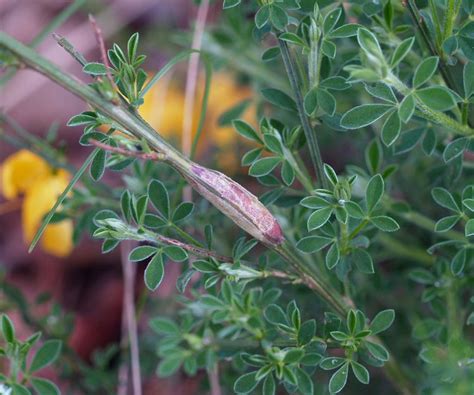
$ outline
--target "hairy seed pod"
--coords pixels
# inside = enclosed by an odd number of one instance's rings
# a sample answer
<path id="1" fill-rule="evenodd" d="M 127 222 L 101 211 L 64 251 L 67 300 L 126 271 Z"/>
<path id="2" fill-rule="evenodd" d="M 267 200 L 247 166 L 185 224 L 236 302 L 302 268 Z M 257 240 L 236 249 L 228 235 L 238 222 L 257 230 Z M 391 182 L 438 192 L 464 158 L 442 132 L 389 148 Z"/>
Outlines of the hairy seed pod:
<path id="1" fill-rule="evenodd" d="M 285 240 L 280 226 L 275 218 L 267 208 L 252 194 L 242 186 L 225 175 L 217 171 L 208 169 L 193 163 L 190 169 L 190 173 L 183 174 L 193 188 L 222 212 L 229 217 L 240 227 L 258 240 L 268 245 L 279 245 Z"/>

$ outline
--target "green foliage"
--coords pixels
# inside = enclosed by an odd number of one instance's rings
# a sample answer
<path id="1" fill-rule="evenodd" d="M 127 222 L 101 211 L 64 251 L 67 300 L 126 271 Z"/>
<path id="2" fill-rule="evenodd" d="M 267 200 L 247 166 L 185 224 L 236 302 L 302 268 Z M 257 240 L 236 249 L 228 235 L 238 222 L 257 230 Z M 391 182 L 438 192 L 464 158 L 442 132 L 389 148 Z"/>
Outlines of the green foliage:
<path id="1" fill-rule="evenodd" d="M 9 388 L 13 390 L 13 394 L 30 394 L 33 387 L 37 393 L 41 395 L 50 395 L 60 394 L 59 390 L 55 384 L 49 380 L 36 376 L 37 372 L 57 361 L 61 351 L 62 342 L 58 340 L 46 340 L 38 349 L 36 346 L 41 337 L 41 333 L 37 332 L 24 341 L 17 338 L 13 323 L 7 315 L 3 314 L 0 319 L 1 323 L 1 333 L 4 341 L 0 343 L 0 358 L 7 360 L 7 367 L 9 364 L 8 375 L 0 374 L 0 389 L 8 392 Z M 33 350 L 34 346 L 37 350 Z"/>
<path id="2" fill-rule="evenodd" d="M 474 68 L 472 2 L 407 2 L 402 5 L 394 1 L 337 3 L 289 0 L 260 0 L 256 2 L 225 0 L 223 19 L 207 31 L 204 49 L 217 65 L 231 65 L 259 91 L 258 99 L 244 100 L 219 116 L 219 125 L 231 125 L 249 144 L 241 162 L 255 182 L 251 188 L 270 211 L 265 213 L 241 188 L 218 173 L 197 174 L 191 162 L 145 125 L 136 113 L 147 89 L 185 55 L 178 55 L 147 84 L 142 66 L 146 56 L 138 54 L 139 33 L 130 36 L 125 50 L 115 43 L 108 52 L 109 67 L 102 63 L 85 62 L 82 70 L 94 80 L 90 85 L 99 96 L 92 109 L 72 117 L 67 125 L 85 128 L 80 144 L 96 147 L 61 198 L 62 210 L 53 219 L 76 218 L 76 234 L 89 233 L 103 241 L 102 252 L 109 253 L 127 239 L 134 244 L 127 258 L 134 264 L 145 263 L 144 283 L 153 292 L 161 285 L 167 265 L 176 264 L 182 269 L 176 285 L 180 294 L 166 318 L 161 311 L 150 320 L 159 360 L 156 373 L 164 378 L 182 370 L 193 377 L 201 370 L 220 374 L 219 381 L 234 393 L 339 393 L 357 381 L 382 394 L 388 391 L 376 368 L 383 369 L 402 393 L 468 393 L 473 378 L 472 343 L 468 331 L 474 322 L 472 299 L 474 216 L 474 188 L 472 178 Z M 52 384 L 30 374 L 54 362 L 60 352 L 59 342 L 48 340 L 37 351 L 27 371 L 30 386 L 40 393 L 57 393 Z M 222 213 L 246 231 L 252 226 L 280 223 L 285 241 L 265 242 L 265 248 L 239 234 Z M 92 181 L 99 181 L 107 170 L 122 172 L 122 187 L 100 190 L 102 184 L 88 184 L 69 193 L 89 165 Z M 2 332 L 9 360 L 16 359 L 9 348 L 20 345 L 10 320 L 2 315 Z M 181 177 L 221 210 L 221 215 L 204 200 L 182 201 L 184 183 Z M 258 123 L 239 119 L 250 104 L 256 103 Z M 27 393 L 15 377 L 7 380 L 17 393 Z M 390 348 L 398 357 L 391 360 Z M 417 371 L 416 381 L 408 374 Z"/>

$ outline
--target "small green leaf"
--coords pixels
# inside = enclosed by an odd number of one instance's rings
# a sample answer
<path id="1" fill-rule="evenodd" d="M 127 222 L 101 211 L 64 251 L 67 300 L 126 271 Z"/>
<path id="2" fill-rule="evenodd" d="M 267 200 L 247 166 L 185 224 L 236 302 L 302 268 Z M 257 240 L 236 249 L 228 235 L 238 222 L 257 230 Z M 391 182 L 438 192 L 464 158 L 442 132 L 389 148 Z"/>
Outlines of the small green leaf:
<path id="1" fill-rule="evenodd" d="M 163 279 L 164 275 L 163 258 L 161 253 L 157 253 L 148 264 L 146 269 L 144 275 L 145 284 L 149 290 L 153 291 L 157 289 L 161 283 Z"/>
<path id="2" fill-rule="evenodd" d="M 326 112 L 329 116 L 333 116 L 335 112 L 336 108 L 336 101 L 333 95 L 326 90 L 324 89 L 317 89 L 317 102 L 322 110 Z"/>
<path id="3" fill-rule="evenodd" d="M 425 88 L 416 91 L 416 94 L 423 103 L 431 109 L 437 111 L 445 111 L 450 109 L 456 105 L 456 103 L 452 96 L 445 88 L 438 86 L 433 86 Z"/>
<path id="4" fill-rule="evenodd" d="M 321 197 L 317 196 L 310 196 L 301 200 L 300 204 L 305 207 L 313 209 L 318 209 L 327 207 L 331 206 L 331 203 Z"/>
<path id="5" fill-rule="evenodd" d="M 464 96 L 465 98 L 469 98 L 474 92 L 474 63 L 472 62 L 467 62 L 464 67 L 463 72 L 463 78 Z"/>
<path id="6" fill-rule="evenodd" d="M 359 271 L 363 273 L 369 274 L 373 274 L 374 272 L 374 268 L 372 259 L 369 253 L 368 252 L 362 249 L 358 248 L 353 251 L 351 256 L 352 260 Z"/>
<path id="7" fill-rule="evenodd" d="M 334 28 L 339 20 L 342 12 L 342 8 L 338 7 L 327 14 L 324 19 L 323 24 L 323 31 L 324 35 L 326 35 L 330 33 Z"/>
<path id="8" fill-rule="evenodd" d="M 369 125 L 373 123 L 379 119 L 389 111 L 393 107 L 386 104 L 366 104 L 355 107 L 344 114 L 341 119 L 341 126 L 348 129 L 356 129 L 364 127 Z"/>
<path id="9" fill-rule="evenodd" d="M 257 27 L 257 28 L 261 29 L 262 27 L 266 25 L 270 17 L 270 6 L 266 5 L 262 6 L 257 12 L 255 16 L 255 23 Z"/>
<path id="10" fill-rule="evenodd" d="M 233 125 L 237 132 L 244 137 L 250 140 L 254 141 L 258 143 L 263 144 L 262 140 L 260 138 L 257 133 L 250 125 L 245 122 L 241 120 L 233 120 Z"/>
<path id="11" fill-rule="evenodd" d="M 358 381 L 364 384 L 368 384 L 370 380 L 370 376 L 369 372 L 364 366 L 357 362 L 352 360 L 351 363 L 351 367 L 354 374 Z"/>
<path id="12" fill-rule="evenodd" d="M 276 154 L 283 155 L 283 152 L 282 147 L 280 141 L 275 135 L 267 133 L 266 132 L 263 136 L 264 138 L 264 142 L 267 149 Z"/>
<path id="13" fill-rule="evenodd" d="M 413 87 L 417 88 L 427 82 L 433 75 L 438 67 L 439 59 L 436 55 L 432 57 L 429 57 L 424 60 L 417 66 L 413 79 Z"/>
<path id="14" fill-rule="evenodd" d="M 129 260 L 132 262 L 138 262 L 146 259 L 157 252 L 157 248 L 156 247 L 148 246 L 138 246 L 131 251 L 129 255 Z"/>
<path id="15" fill-rule="evenodd" d="M 463 203 L 463 205 L 471 211 L 474 212 L 474 198 L 467 198 L 469 199 L 464 199 L 462 203 Z"/>
<path id="16" fill-rule="evenodd" d="M 83 68 L 83 72 L 91 75 L 96 76 L 106 75 L 107 73 L 107 69 L 105 65 L 101 63 L 91 62 L 92 63 L 87 63 Z"/>
<path id="17" fill-rule="evenodd" d="M 155 318 L 150 321 L 150 326 L 152 330 L 159 334 L 172 335 L 174 335 L 180 332 L 179 328 L 174 321 L 171 320 L 166 318 L 158 317 L 160 318 Z"/>
<path id="18" fill-rule="evenodd" d="M 367 54 L 374 56 L 378 58 L 383 58 L 383 54 L 377 39 L 375 35 L 372 32 L 365 28 L 359 28 L 357 34 L 357 39 L 360 46 Z"/>
<path id="19" fill-rule="evenodd" d="M 243 394 L 247 394 L 251 392 L 258 384 L 258 382 L 256 379 L 256 372 L 252 372 L 243 375 L 238 378 L 234 384 L 234 390 L 236 393 Z"/>
<path id="20" fill-rule="evenodd" d="M 466 253 L 466 249 L 462 248 L 456 254 L 453 258 L 450 265 L 451 271 L 454 275 L 460 275 L 463 271 L 466 261 L 467 256 Z"/>
<path id="21" fill-rule="evenodd" d="M 304 103 L 303 101 L 305 111 L 307 115 L 311 115 L 316 111 L 318 104 L 317 94 L 317 90 L 318 89 L 314 88 L 307 92 L 304 98 Z"/>
<path id="22" fill-rule="evenodd" d="M 431 192 L 433 198 L 439 205 L 455 212 L 461 212 L 460 208 L 449 191 L 445 189 L 440 187 L 435 187 Z"/>
<path id="23" fill-rule="evenodd" d="M 284 30 L 286 26 L 288 23 L 288 16 L 285 10 L 282 8 L 274 4 L 273 3 L 270 9 L 270 19 L 274 27 L 279 30 Z"/>
<path id="24" fill-rule="evenodd" d="M 262 90 L 261 92 L 265 99 L 274 105 L 283 109 L 296 112 L 297 108 L 294 100 L 289 96 L 285 93 L 280 90 L 271 88 L 267 88 Z"/>
<path id="25" fill-rule="evenodd" d="M 127 43 L 127 49 L 129 61 L 133 63 L 136 57 L 139 40 L 139 33 L 137 32 L 133 34 L 132 34 Z"/>
<path id="26" fill-rule="evenodd" d="M 372 334 L 377 334 L 386 330 L 391 326 L 394 321 L 395 317 L 395 312 L 392 308 L 387 310 L 384 310 L 378 313 L 371 322 L 370 327 Z"/>
<path id="27" fill-rule="evenodd" d="M 152 180 L 148 186 L 148 195 L 149 199 L 153 205 L 163 218 L 168 219 L 170 214 L 170 204 L 168 192 L 166 188 L 162 182 L 157 180 Z"/>
<path id="28" fill-rule="evenodd" d="M 69 119 L 68 123 L 67 121 L 67 126 L 73 127 L 75 126 L 79 126 L 91 124 L 95 124 L 97 121 L 97 117 L 96 119 L 95 113 L 87 112 L 88 113 L 83 113 L 76 115 Z"/>
<path id="29" fill-rule="evenodd" d="M 374 343 L 367 341 L 365 343 L 367 348 L 374 358 L 375 358 L 382 361 L 388 361 L 389 357 L 389 354 L 385 347 L 379 344 Z"/>
<path id="30" fill-rule="evenodd" d="M 287 186 L 291 186 L 295 178 L 295 173 L 292 167 L 289 163 L 288 161 L 284 161 L 282 167 L 281 172 L 281 176 L 283 181 Z"/>
<path id="31" fill-rule="evenodd" d="M 61 351 L 62 342 L 58 340 L 48 340 L 40 347 L 34 356 L 29 369 L 31 373 L 35 372 L 51 364 L 57 359 Z"/>
<path id="32" fill-rule="evenodd" d="M 223 9 L 227 9 L 232 8 L 240 4 L 241 2 L 241 0 L 224 0 L 223 5 Z"/>
<path id="33" fill-rule="evenodd" d="M 265 309 L 264 314 L 264 316 L 267 321 L 274 324 L 281 324 L 288 325 L 288 321 L 285 313 L 281 307 L 275 304 L 271 304 Z"/>
<path id="34" fill-rule="evenodd" d="M 329 37 L 334 38 L 343 38 L 355 36 L 357 35 L 357 32 L 361 26 L 362 25 L 356 24 L 346 24 L 344 25 L 339 27 L 332 31 L 329 35 Z"/>
<path id="35" fill-rule="evenodd" d="M 366 195 L 367 209 L 369 213 L 372 212 L 381 199 L 383 195 L 384 191 L 384 181 L 381 175 L 377 174 L 372 177 L 369 181 L 367 185 L 366 191 Z"/>
<path id="36" fill-rule="evenodd" d="M 303 350 L 298 348 L 294 348 L 294 349 L 289 350 L 286 354 L 283 360 L 286 364 L 291 364 L 299 362 L 304 355 L 304 351 Z"/>
<path id="37" fill-rule="evenodd" d="M 273 60 L 280 55 L 281 52 L 279 47 L 271 47 L 264 51 L 264 52 L 262 55 L 262 61 L 267 62 L 269 62 Z"/>
<path id="38" fill-rule="evenodd" d="M 468 237 L 473 236 L 474 234 L 474 219 L 469 219 L 471 220 L 468 220 L 465 226 L 465 236 Z"/>
<path id="39" fill-rule="evenodd" d="M 171 355 L 163 359 L 158 366 L 157 373 L 159 377 L 168 377 L 172 375 L 177 372 L 181 365 L 183 361 L 182 355 L 178 354 L 179 355 Z"/>
<path id="40" fill-rule="evenodd" d="M 323 208 L 312 213 L 308 219 L 307 224 L 308 231 L 311 231 L 319 228 L 323 226 L 329 219 L 333 211 L 332 207 L 326 207 L 328 208 Z"/>
<path id="41" fill-rule="evenodd" d="M 12 385 L 11 383 L 11 389 L 12 387 L 13 391 L 12 395 L 32 395 L 31 391 L 26 387 L 22 385 L 13 383 Z M 0 374 L 0 380 L 4 380 L 3 379 Z"/>
<path id="42" fill-rule="evenodd" d="M 392 145 L 398 138 L 400 134 L 401 126 L 401 121 L 398 112 L 394 110 L 386 120 L 383 126 L 381 134 L 383 143 L 388 147 Z"/>
<path id="43" fill-rule="evenodd" d="M 371 143 L 367 147 L 365 151 L 365 158 L 366 164 L 371 174 L 373 174 L 379 171 L 382 165 L 383 161 L 383 152 L 381 144 L 379 143 L 379 139 L 373 139 Z"/>
<path id="44" fill-rule="evenodd" d="M 302 369 L 298 367 L 297 367 L 294 372 L 296 376 L 298 384 L 298 388 L 301 393 L 305 395 L 313 395 L 314 393 L 314 387 L 313 382 L 307 372 Z"/>
<path id="45" fill-rule="evenodd" d="M 322 249 L 331 243 L 333 239 L 325 237 L 319 236 L 309 236 L 299 240 L 296 246 L 300 251 L 307 253 L 313 253 L 318 251 Z"/>
<path id="46" fill-rule="evenodd" d="M 169 258 L 175 262 L 181 262 L 185 261 L 188 257 L 188 255 L 186 251 L 182 248 L 177 246 L 167 246 L 163 248 L 163 253 L 169 257 Z"/>
<path id="47" fill-rule="evenodd" d="M 338 357 L 325 357 L 320 363 L 320 367 L 325 370 L 332 370 L 337 368 L 343 365 L 346 361 L 344 358 Z"/>
<path id="48" fill-rule="evenodd" d="M 399 230 L 400 226 L 399 225 L 393 218 L 386 216 L 377 216 L 375 217 L 371 217 L 370 219 L 371 223 L 377 227 L 379 229 L 385 232 L 393 232 Z"/>
<path id="49" fill-rule="evenodd" d="M 445 232 L 453 228 L 460 219 L 460 215 L 455 215 L 451 216 L 445 217 L 439 220 L 435 225 L 435 231 L 438 232 Z"/>
<path id="50" fill-rule="evenodd" d="M 48 380 L 34 377 L 31 379 L 31 383 L 34 388 L 38 393 L 40 395 L 60 395 L 60 392 L 57 386 L 52 382 Z"/>
<path id="51" fill-rule="evenodd" d="M 275 381 L 272 374 L 269 374 L 265 379 L 265 380 L 263 384 L 262 395 L 275 395 L 276 390 L 276 386 Z"/>
<path id="52" fill-rule="evenodd" d="M 289 42 L 299 46 L 305 47 L 307 46 L 304 40 L 297 35 L 293 33 L 289 32 L 285 32 L 280 35 L 279 38 L 281 40 Z"/>
<path id="53" fill-rule="evenodd" d="M 390 62 L 390 66 L 392 69 L 394 68 L 407 56 L 411 49 L 415 40 L 415 37 L 410 37 L 401 42 L 395 50 L 393 54 Z"/>
<path id="54" fill-rule="evenodd" d="M 249 175 L 255 177 L 259 177 L 264 176 L 268 174 L 281 162 L 281 158 L 277 157 L 267 157 L 260 159 L 256 160 L 251 166 L 249 170 Z"/>
<path id="55" fill-rule="evenodd" d="M 107 154 L 106 151 L 102 150 L 98 150 L 97 154 L 96 154 L 91 163 L 90 168 L 90 174 L 93 180 L 96 181 L 100 180 L 100 179 L 103 175 L 105 171 L 106 158 Z"/>
<path id="56" fill-rule="evenodd" d="M 447 145 L 443 153 L 443 158 L 446 163 L 462 155 L 467 146 L 468 146 L 469 140 L 468 138 L 463 137 L 455 140 L 454 140 Z"/>
<path id="57" fill-rule="evenodd" d="M 340 258 L 340 253 L 339 248 L 337 243 L 333 243 L 335 244 L 332 244 L 328 251 L 326 255 L 325 261 L 326 267 L 330 270 L 334 268 L 338 263 Z"/>
<path id="58" fill-rule="evenodd" d="M 343 389 L 347 382 L 348 374 L 348 370 L 349 362 L 345 362 L 343 366 L 336 371 L 332 376 L 329 383 L 329 390 L 332 394 L 337 393 L 338 393 Z"/>
<path id="59" fill-rule="evenodd" d="M 414 98 L 412 94 L 410 94 L 403 99 L 398 110 L 399 116 L 403 123 L 407 123 L 411 118 L 412 117 L 415 110 L 415 102 Z"/>
<path id="60" fill-rule="evenodd" d="M 15 340 L 15 329 L 13 324 L 9 317 L 7 315 L 3 314 L 1 318 L 1 324 L 2 334 L 4 338 L 7 343 L 13 343 Z"/>
<path id="61" fill-rule="evenodd" d="M 172 217 L 173 224 L 184 220 L 189 217 L 192 213 L 194 209 L 194 204 L 190 202 L 183 202 L 178 205 L 178 206 L 174 211 Z"/>
<path id="62" fill-rule="evenodd" d="M 312 320 L 305 321 L 301 326 L 298 332 L 298 344 L 301 345 L 305 345 L 311 342 L 316 332 L 316 322 L 314 319 L 310 319 Z"/>

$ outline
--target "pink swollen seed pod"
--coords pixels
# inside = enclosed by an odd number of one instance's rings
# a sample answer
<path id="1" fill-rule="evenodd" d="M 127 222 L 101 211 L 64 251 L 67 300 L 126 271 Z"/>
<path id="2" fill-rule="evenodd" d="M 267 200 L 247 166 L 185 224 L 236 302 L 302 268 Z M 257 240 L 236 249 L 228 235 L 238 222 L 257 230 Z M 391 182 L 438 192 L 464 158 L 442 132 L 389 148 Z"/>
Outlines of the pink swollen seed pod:
<path id="1" fill-rule="evenodd" d="M 284 240 L 284 236 L 280 226 L 275 218 L 267 208 L 251 193 L 235 181 L 220 172 L 203 167 L 192 162 L 190 172 L 184 175 L 194 189 L 210 202 L 223 213 L 231 218 L 236 224 L 255 238 L 265 244 L 274 246 L 282 244 Z"/>

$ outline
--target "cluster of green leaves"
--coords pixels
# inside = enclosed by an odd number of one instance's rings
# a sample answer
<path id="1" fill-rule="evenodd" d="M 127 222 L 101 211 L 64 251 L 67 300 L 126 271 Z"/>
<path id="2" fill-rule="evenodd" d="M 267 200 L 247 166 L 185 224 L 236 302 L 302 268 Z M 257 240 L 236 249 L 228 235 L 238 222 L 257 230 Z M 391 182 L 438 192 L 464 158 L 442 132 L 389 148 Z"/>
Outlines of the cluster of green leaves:
<path id="1" fill-rule="evenodd" d="M 324 168 L 325 175 L 330 183 L 331 189 L 316 189 L 314 194 L 301 200 L 300 204 L 313 211 L 307 220 L 307 228 L 309 232 L 319 231 L 299 240 L 296 248 L 305 253 L 315 253 L 328 247 L 325 260 L 326 265 L 329 270 L 336 268 L 336 273 L 340 279 L 344 279 L 346 275 L 353 267 L 364 273 L 374 273 L 373 261 L 370 255 L 366 250 L 370 245 L 370 239 L 360 233 L 366 228 L 374 227 L 385 232 L 392 232 L 399 229 L 398 223 L 392 218 L 383 214 L 384 178 L 379 174 L 373 176 L 367 183 L 363 200 L 359 203 L 351 199 L 352 186 L 356 180 L 356 176 L 340 179 L 332 167 L 326 164 Z"/>
<path id="2" fill-rule="evenodd" d="M 257 133 L 250 125 L 241 120 L 235 120 L 233 123 L 234 127 L 239 134 L 247 139 L 261 146 L 248 151 L 242 158 L 242 166 L 250 166 L 249 175 L 257 178 L 263 185 L 270 186 L 275 186 L 290 187 L 295 180 L 295 175 L 299 178 L 304 177 L 300 172 L 295 153 L 301 146 L 303 142 L 300 130 L 285 128 L 282 123 L 274 119 L 261 118 L 260 129 L 261 133 Z M 282 183 L 275 177 L 270 174 L 274 169 L 281 165 L 281 171 L 280 171 Z M 262 159 L 262 154 L 265 154 Z"/>
<path id="3" fill-rule="evenodd" d="M 108 52 L 108 60 L 111 66 L 109 68 L 106 64 L 97 62 L 90 62 L 84 65 L 83 72 L 95 77 L 101 77 L 91 85 L 108 99 L 115 98 L 115 88 L 112 83 L 116 85 L 120 93 L 132 106 L 137 107 L 143 103 L 142 92 L 147 79 L 147 73 L 140 67 L 146 59 L 146 55 L 139 55 L 137 51 L 139 40 L 139 33 L 134 33 L 128 41 L 126 53 L 117 44 L 113 44 L 112 48 Z M 106 78 L 109 74 L 114 80 L 110 81 Z"/>
<path id="4" fill-rule="evenodd" d="M 149 326 L 161 336 L 158 353 L 163 359 L 158 368 L 158 375 L 163 376 L 172 375 L 181 365 L 188 374 L 194 375 L 198 368 L 212 369 L 219 359 L 232 358 L 235 369 L 242 371 L 249 367 L 251 371 L 240 375 L 234 383 L 234 392 L 241 394 L 252 393 L 259 384 L 261 393 L 267 395 L 275 394 L 278 386 L 283 385 L 289 393 L 297 391 L 304 394 L 314 394 L 314 385 L 311 377 L 318 367 L 323 370 L 339 369 L 332 374 L 329 386 L 331 393 L 340 392 L 346 385 L 349 365 L 360 383 L 368 384 L 370 374 L 361 362 L 380 368 L 388 359 L 388 352 L 382 345 L 371 341 L 370 336 L 384 331 L 390 327 L 394 319 L 394 310 L 381 311 L 369 324 L 361 311 L 350 310 L 345 323 L 333 314 L 327 312 L 325 323 L 318 332 L 315 319 L 303 320 L 302 314 L 295 301 L 291 301 L 284 310 L 277 302 L 282 291 L 271 287 L 264 291 L 257 287 L 246 287 L 244 282 L 232 282 L 224 279 L 219 290 L 214 286 L 208 295 L 200 295 L 196 292 L 192 300 L 185 300 L 180 323 L 161 317 L 152 319 Z M 344 357 L 331 356 L 330 350 L 340 347 L 344 352 Z M 253 352 L 242 351 L 240 344 Z"/>
<path id="5" fill-rule="evenodd" d="M 156 290 L 161 283 L 164 275 L 164 263 L 167 258 L 175 262 L 182 262 L 187 260 L 188 256 L 187 252 L 179 245 L 170 245 L 160 242 L 160 238 L 155 235 L 155 230 L 159 229 L 161 234 L 167 231 L 175 232 L 182 237 L 192 237 L 179 227 L 192 215 L 194 205 L 190 202 L 182 202 L 175 207 L 171 207 L 168 191 L 165 185 L 156 179 L 149 182 L 145 195 L 136 195 L 125 189 L 121 197 L 121 216 L 111 210 L 103 210 L 96 214 L 94 221 L 97 227 L 93 236 L 104 239 L 102 251 L 106 253 L 112 251 L 122 240 L 130 239 L 159 245 L 144 245 L 136 247 L 130 252 L 129 259 L 133 262 L 140 262 L 150 258 L 145 271 L 145 283 L 150 290 Z M 149 211 L 150 202 L 155 211 Z"/>
<path id="6" fill-rule="evenodd" d="M 5 344 L 0 347 L 0 358 L 6 358 L 10 367 L 8 375 L 0 373 L 0 389 L 7 393 L 12 390 L 14 395 L 31 395 L 31 389 L 34 388 L 35 392 L 40 395 L 49 395 L 60 394 L 59 390 L 55 384 L 49 380 L 37 376 L 38 372 L 42 369 L 54 363 L 58 357 L 61 351 L 62 342 L 58 340 L 47 340 L 34 352 L 33 347 L 38 343 L 41 337 L 41 333 L 37 332 L 24 341 L 17 338 L 13 323 L 7 315 L 3 314 L 0 318 L 1 325 L 0 330 Z M 29 361 L 30 356 L 32 358 L 30 363 Z"/>

